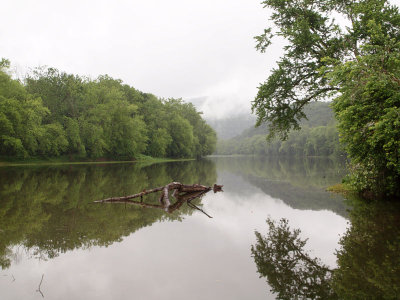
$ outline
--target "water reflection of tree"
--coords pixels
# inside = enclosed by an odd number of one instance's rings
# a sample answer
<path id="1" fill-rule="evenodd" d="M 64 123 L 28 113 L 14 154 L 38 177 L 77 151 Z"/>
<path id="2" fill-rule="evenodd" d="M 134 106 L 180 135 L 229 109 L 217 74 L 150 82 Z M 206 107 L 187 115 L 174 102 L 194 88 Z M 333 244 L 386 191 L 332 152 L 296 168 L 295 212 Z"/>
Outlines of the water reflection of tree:
<path id="1" fill-rule="evenodd" d="M 269 231 L 265 237 L 256 231 L 257 242 L 251 249 L 260 277 L 266 277 L 272 291 L 276 294 L 278 299 L 301 299 L 305 298 L 322 299 L 400 299 L 400 205 L 391 203 L 375 203 L 371 204 L 357 203 L 350 214 L 351 226 L 340 240 L 341 249 L 337 251 L 337 268 L 331 270 L 324 265 L 317 258 L 311 258 L 304 248 L 306 241 L 299 238 L 300 231 L 298 229 L 292 230 L 284 219 L 277 224 L 268 218 Z"/>
<path id="2" fill-rule="evenodd" d="M 286 219 L 282 219 L 278 225 L 270 219 L 266 219 L 269 226 L 269 231 L 265 237 L 258 232 L 256 232 L 257 243 L 251 249 L 252 255 L 257 265 L 258 271 L 261 277 L 267 277 L 272 292 L 276 293 L 278 299 L 335 299 L 336 296 L 331 287 L 332 271 L 319 260 L 315 258 L 311 258 L 304 248 L 306 240 L 299 239 L 300 229 L 291 230 Z"/>
<path id="3" fill-rule="evenodd" d="M 287 156 L 283 157 L 245 157 L 237 157 L 236 159 L 219 157 L 216 161 L 218 170 L 225 170 L 240 175 L 245 181 L 250 183 L 260 189 L 266 194 L 284 201 L 289 206 L 297 209 L 330 210 L 342 216 L 347 217 L 346 207 L 341 196 L 326 193 L 325 189 L 329 186 L 334 184 L 340 181 L 344 174 L 345 168 L 342 161 L 328 158 L 308 158 Z M 230 191 L 234 191 L 245 196 L 249 191 L 236 184 L 229 187 Z"/>
<path id="4" fill-rule="evenodd" d="M 81 247 L 86 248 L 94 245 L 107 246 L 117 241 L 141 228 L 163 220 L 182 220 L 185 215 L 193 214 L 193 208 L 183 206 L 171 214 L 166 214 L 161 210 L 152 210 L 133 207 L 103 205 L 93 205 L 94 200 L 105 198 L 118 194 L 131 194 L 138 191 L 167 183 L 175 180 L 187 183 L 197 182 L 210 185 L 216 182 L 216 172 L 214 162 L 204 161 L 159 164 L 143 167 L 133 164 L 72 166 L 29 168 L 4 168 L 0 170 L 0 266 L 4 268 L 9 267 L 12 260 L 14 246 L 22 246 L 29 251 L 31 255 L 41 258 L 53 258 L 61 253 Z"/>
<path id="5" fill-rule="evenodd" d="M 333 281 L 335 291 L 344 298 L 349 299 L 400 299 L 400 203 L 390 203 L 385 202 L 369 204 L 358 203 L 356 207 L 351 213 L 351 227 L 342 238 L 340 242 L 341 247 L 337 254 L 338 269 L 335 271 Z"/>

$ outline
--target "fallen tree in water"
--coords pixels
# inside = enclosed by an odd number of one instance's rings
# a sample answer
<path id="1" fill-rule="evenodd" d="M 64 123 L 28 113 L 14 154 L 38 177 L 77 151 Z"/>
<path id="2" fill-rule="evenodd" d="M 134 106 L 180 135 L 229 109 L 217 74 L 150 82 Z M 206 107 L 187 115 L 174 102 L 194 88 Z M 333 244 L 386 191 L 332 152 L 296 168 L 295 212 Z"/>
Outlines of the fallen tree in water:
<path id="1" fill-rule="evenodd" d="M 190 202 L 194 199 L 199 198 L 213 189 L 214 193 L 221 191 L 223 186 L 215 184 L 213 187 L 196 184 L 191 185 L 187 185 L 177 182 L 171 182 L 165 186 L 143 191 L 136 194 L 119 197 L 115 197 L 94 201 L 96 203 L 121 203 L 151 208 L 160 208 L 170 213 L 178 209 L 186 202 L 189 206 L 202 212 L 211 218 L 212 218 L 200 208 Z M 159 199 L 159 204 L 151 204 L 143 202 L 143 196 L 157 192 L 161 192 Z M 178 200 L 175 203 L 171 204 L 169 193 L 172 190 L 172 197 Z M 131 200 L 136 198 L 140 198 L 140 201 Z"/>

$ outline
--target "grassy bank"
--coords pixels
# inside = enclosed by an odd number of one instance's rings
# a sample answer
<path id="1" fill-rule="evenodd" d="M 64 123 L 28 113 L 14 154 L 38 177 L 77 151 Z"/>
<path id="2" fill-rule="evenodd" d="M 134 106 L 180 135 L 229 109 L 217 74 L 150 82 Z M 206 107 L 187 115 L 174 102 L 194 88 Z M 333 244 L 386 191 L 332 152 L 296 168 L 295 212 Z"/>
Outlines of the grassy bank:
<path id="1" fill-rule="evenodd" d="M 195 160 L 193 159 L 184 159 L 162 158 L 157 158 L 141 155 L 136 158 L 131 160 L 115 160 L 108 158 L 101 158 L 92 160 L 87 158 L 76 157 L 68 156 L 63 156 L 55 158 L 32 158 L 23 160 L 12 157 L 0 157 L 0 166 L 13 166 L 36 165 L 59 165 L 72 164 L 70 165 L 79 164 L 106 164 L 127 163 L 131 163 L 150 164 L 166 162 L 175 161 L 182 161 Z"/>
<path id="2" fill-rule="evenodd" d="M 348 199 L 352 197 L 358 196 L 358 193 L 353 187 L 346 183 L 338 183 L 327 188 L 326 190 L 330 192 L 341 194 L 343 196 Z"/>

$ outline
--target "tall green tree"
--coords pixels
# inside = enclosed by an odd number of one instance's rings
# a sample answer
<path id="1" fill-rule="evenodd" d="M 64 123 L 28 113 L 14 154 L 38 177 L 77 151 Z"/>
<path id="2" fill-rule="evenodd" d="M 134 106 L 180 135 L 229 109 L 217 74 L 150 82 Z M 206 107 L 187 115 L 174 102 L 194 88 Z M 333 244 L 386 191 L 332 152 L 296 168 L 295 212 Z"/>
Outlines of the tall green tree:
<path id="1" fill-rule="evenodd" d="M 193 128 L 189 122 L 189 121 L 185 119 L 180 116 L 175 116 L 169 123 L 169 131 L 171 136 L 173 140 L 169 145 L 167 152 L 168 157 L 182 157 L 186 158 L 192 156 L 194 152 L 194 143 Z"/>
<path id="2" fill-rule="evenodd" d="M 195 107 L 192 103 L 186 103 L 181 99 L 172 99 L 172 98 L 165 102 L 167 111 L 171 114 L 172 113 L 176 114 L 182 117 L 189 122 L 192 128 L 193 135 L 192 156 L 199 157 L 212 154 L 214 152 L 216 143 L 216 134 L 214 130 L 209 126 L 201 116 L 202 113 L 197 111 Z"/>
<path id="3" fill-rule="evenodd" d="M 383 0 L 365 0 L 361 1 L 345 0 L 304 0 L 293 2 L 278 0 L 268 0 L 261 2 L 273 11 L 271 18 L 274 25 L 266 29 L 262 35 L 256 37 L 258 50 L 265 52 L 276 34 L 287 40 L 283 56 L 270 76 L 259 88 L 258 93 L 253 103 L 253 110 L 257 115 L 257 125 L 268 122 L 270 131 L 269 138 L 277 134 L 284 140 L 291 129 L 300 129 L 299 121 L 305 117 L 304 107 L 312 101 L 335 96 L 333 107 L 339 123 L 339 131 L 347 151 L 352 161 L 353 183 L 361 191 L 373 194 L 400 197 L 400 144 L 400 84 L 400 14 L 398 8 Z M 338 22 L 333 17 L 339 15 L 342 20 Z"/>
<path id="4" fill-rule="evenodd" d="M 42 126 L 42 120 L 50 114 L 49 110 L 43 106 L 41 98 L 34 97 L 28 93 L 22 83 L 17 80 L 12 79 L 7 70 L 9 66 L 9 62 L 3 59 L 0 63 L 0 154 L 3 155 L 24 158 L 35 154 L 39 151 L 46 155 L 59 152 L 65 143 L 62 139 L 57 137 L 50 141 L 47 138 L 54 130 L 55 125 L 51 124 L 47 127 Z M 52 147 L 45 147 L 50 142 L 52 143 Z"/>

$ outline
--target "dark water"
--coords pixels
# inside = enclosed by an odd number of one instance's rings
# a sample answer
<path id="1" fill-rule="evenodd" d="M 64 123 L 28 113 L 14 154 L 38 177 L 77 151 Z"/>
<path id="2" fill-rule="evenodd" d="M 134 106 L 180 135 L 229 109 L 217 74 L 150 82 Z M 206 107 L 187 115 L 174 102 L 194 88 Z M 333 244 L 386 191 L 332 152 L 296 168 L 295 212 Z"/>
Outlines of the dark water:
<path id="1" fill-rule="evenodd" d="M 326 159 L 266 159 L 241 157 L 237 158 L 214 158 L 198 161 L 167 163 L 145 166 L 133 164 L 79 165 L 43 167 L 4 167 L 0 169 L 0 299 L 42 299 L 42 295 L 48 299 L 275 299 L 278 293 L 272 294 L 266 278 L 260 278 L 259 267 L 252 256 L 251 245 L 256 244 L 255 231 L 268 233 L 267 218 L 275 220 L 286 217 L 291 227 L 301 229 L 301 237 L 309 239 L 304 250 L 320 258 L 320 262 L 333 269 L 337 267 L 335 249 L 339 249 L 339 239 L 347 232 L 349 215 L 342 197 L 325 192 L 325 188 L 340 181 L 344 173 L 343 164 Z M 198 183 L 203 185 L 224 184 L 224 193 L 210 193 L 192 202 L 214 218 L 210 218 L 187 204 L 170 214 L 162 210 L 121 204 L 93 204 L 94 200 L 137 193 L 143 190 L 165 185 L 173 180 L 188 184 Z M 145 197 L 147 202 L 157 204 L 157 195 Z M 343 262 L 348 258 L 342 255 Z"/>

